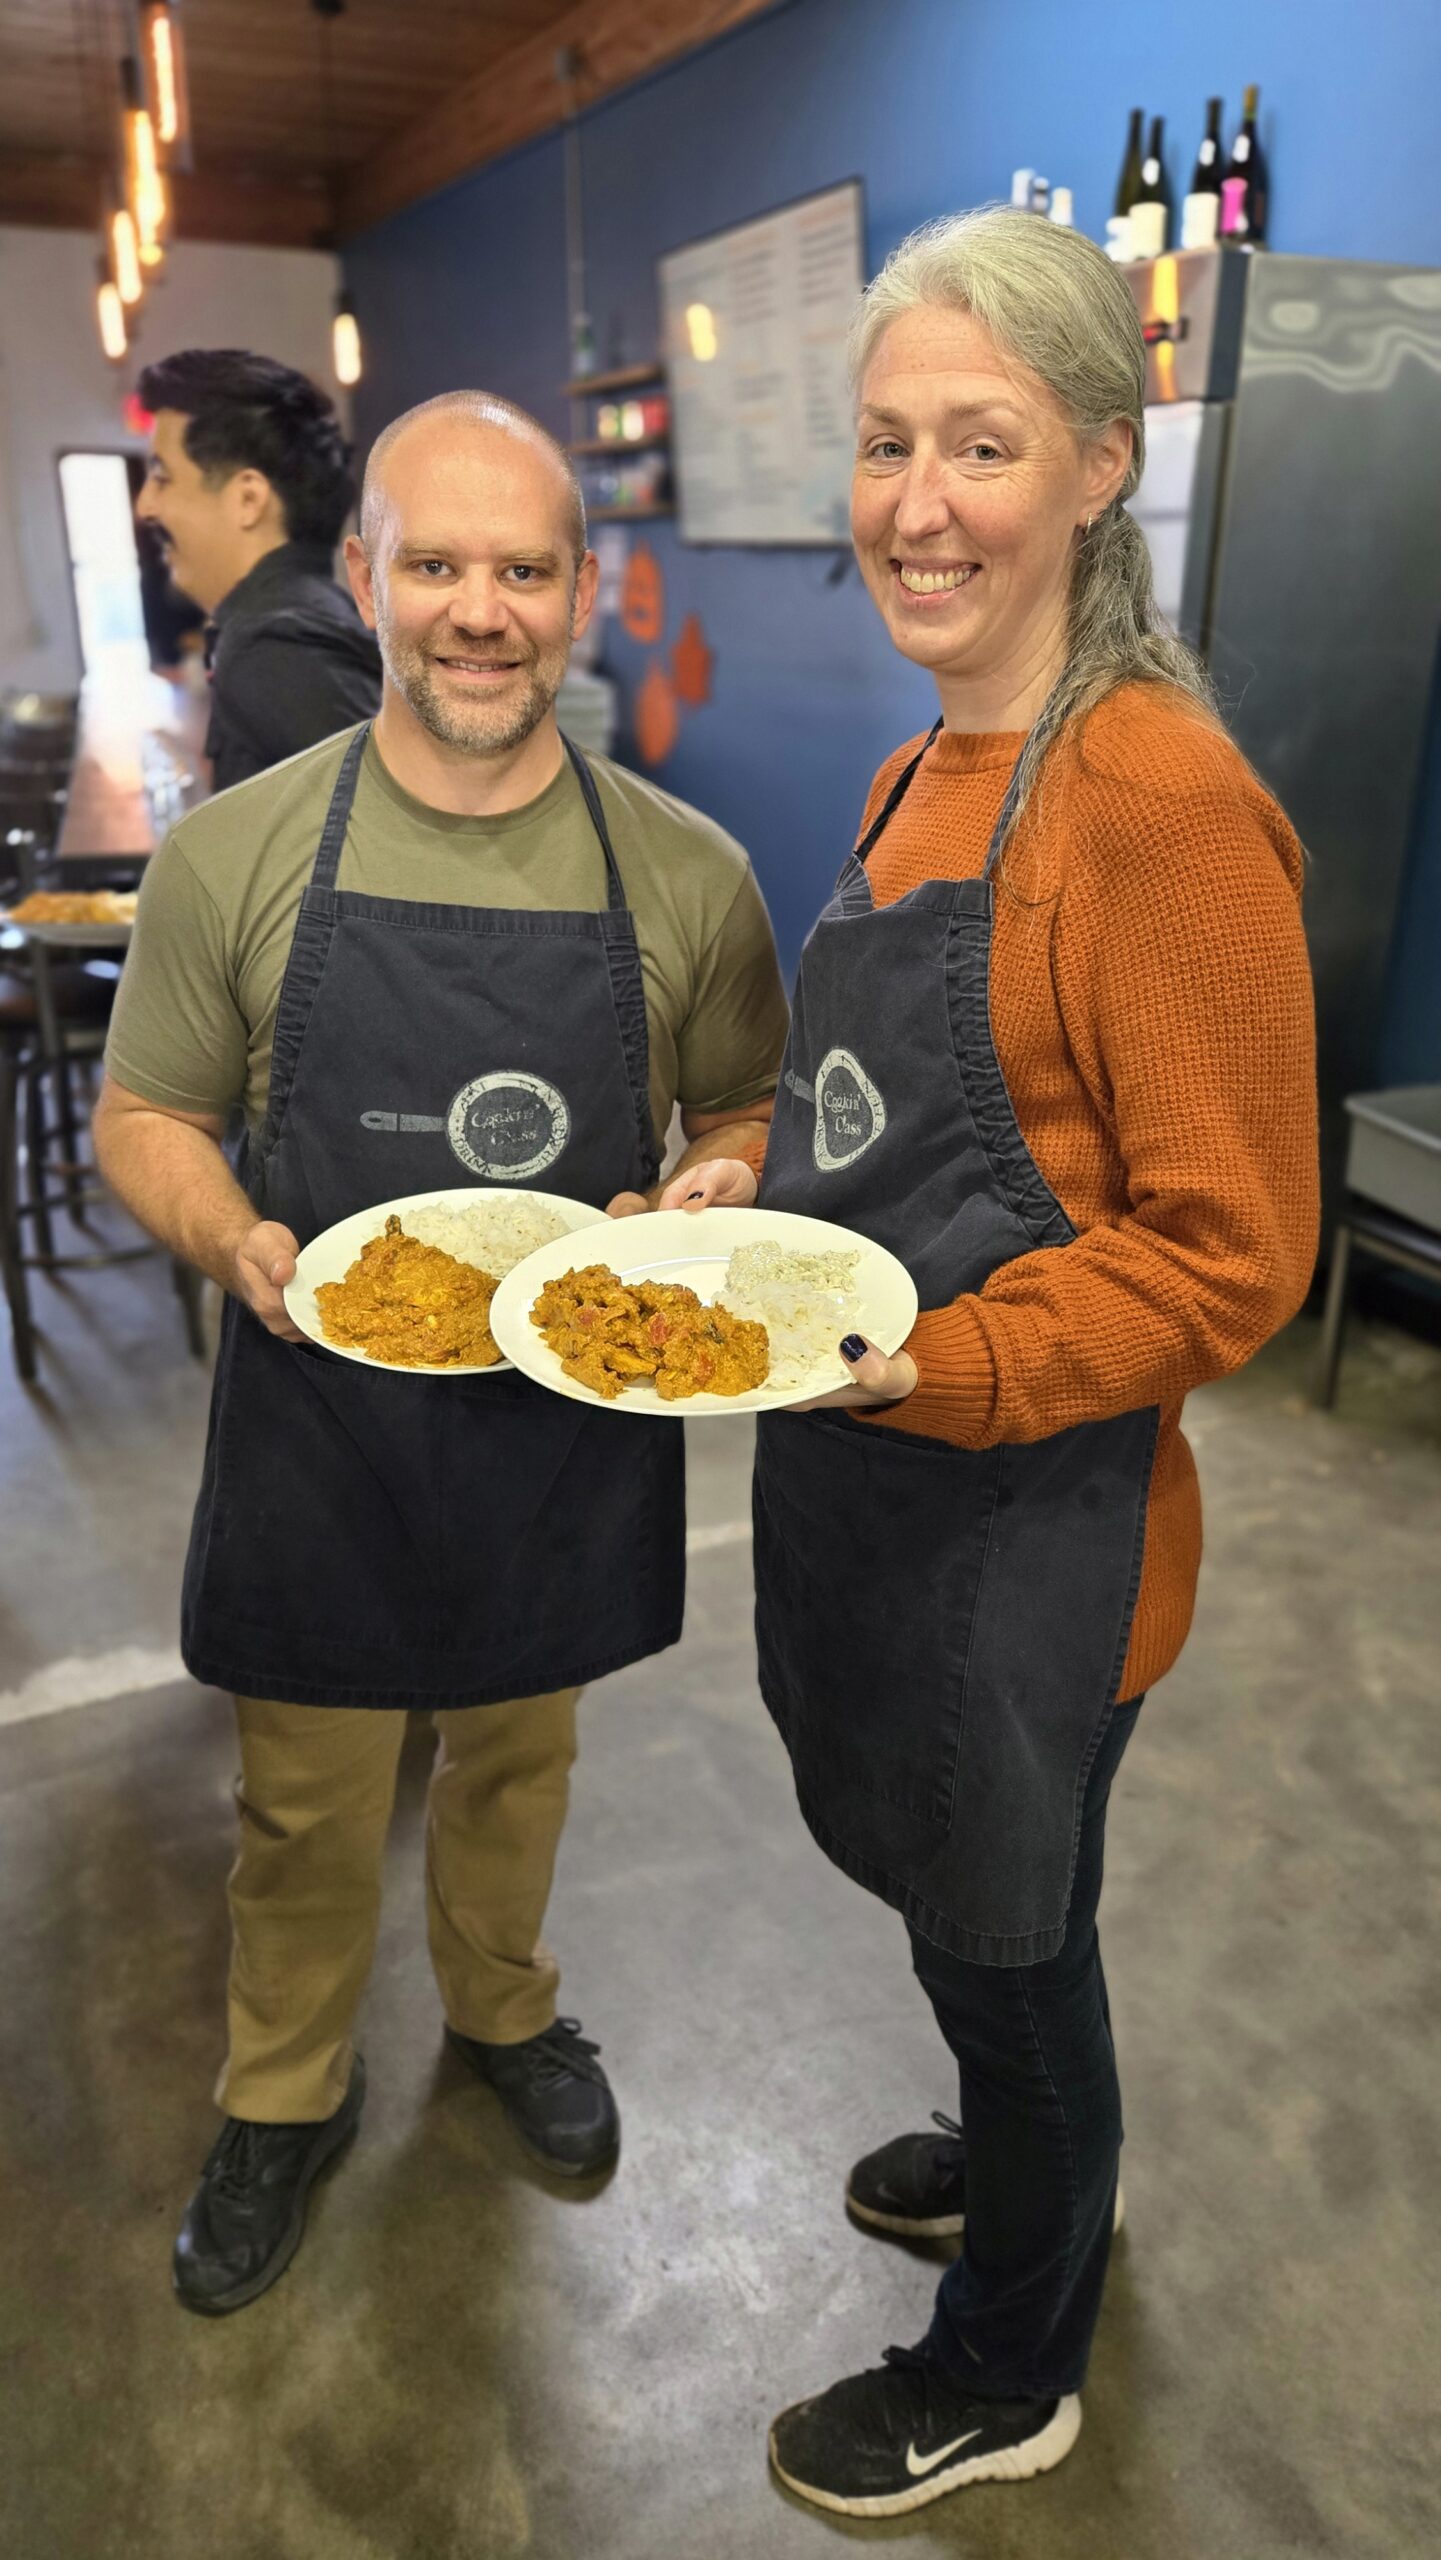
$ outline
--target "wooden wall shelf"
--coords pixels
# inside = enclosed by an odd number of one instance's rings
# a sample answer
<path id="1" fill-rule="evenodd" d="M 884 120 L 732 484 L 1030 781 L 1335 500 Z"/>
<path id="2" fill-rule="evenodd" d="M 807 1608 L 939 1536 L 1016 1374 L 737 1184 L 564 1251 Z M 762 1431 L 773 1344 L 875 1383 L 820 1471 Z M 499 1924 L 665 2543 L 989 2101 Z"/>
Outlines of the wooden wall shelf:
<path id="1" fill-rule="evenodd" d="M 566 397 L 578 398 L 635 388 L 664 379 L 663 367 L 658 362 L 630 366 L 586 377 L 572 379 L 563 386 Z"/>
<path id="2" fill-rule="evenodd" d="M 589 523 L 638 521 L 672 517 L 676 511 L 672 502 L 628 506 L 622 505 L 587 507 L 587 518 Z"/>
<path id="3" fill-rule="evenodd" d="M 668 430 L 663 430 L 637 438 L 615 438 L 595 437 L 572 442 L 565 449 L 573 457 L 604 458 L 633 454 L 667 444 L 669 440 Z"/>

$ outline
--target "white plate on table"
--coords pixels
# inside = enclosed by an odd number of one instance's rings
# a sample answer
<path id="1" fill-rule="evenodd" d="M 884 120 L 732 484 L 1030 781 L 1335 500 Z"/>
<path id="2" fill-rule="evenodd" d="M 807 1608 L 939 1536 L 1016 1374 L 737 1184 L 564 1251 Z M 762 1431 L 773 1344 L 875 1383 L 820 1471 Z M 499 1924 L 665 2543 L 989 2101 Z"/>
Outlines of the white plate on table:
<path id="1" fill-rule="evenodd" d="M 315 1291 L 322 1284 L 343 1279 L 366 1243 L 383 1234 L 389 1216 L 398 1216 L 404 1229 L 408 1213 L 432 1207 L 456 1209 L 509 1200 L 523 1201 L 552 1210 L 567 1221 L 567 1234 L 555 1240 L 573 1258 L 572 1236 L 595 1224 L 610 1225 L 602 1210 L 569 1198 L 528 1188 L 470 1185 L 429 1191 L 387 1200 L 335 1224 L 305 1246 L 298 1259 L 296 1274 L 283 1293 L 287 1311 L 305 1336 L 335 1355 L 391 1374 L 421 1378 L 490 1377 L 504 1373 L 512 1365 L 506 1357 L 493 1364 L 408 1365 L 378 1360 L 364 1351 L 328 1341 L 321 1326 Z"/>
<path id="2" fill-rule="evenodd" d="M 560 1361 L 529 1318 L 543 1284 L 591 1262 L 607 1266 L 626 1283 L 646 1279 L 688 1286 L 707 1304 L 722 1289 L 731 1252 L 741 1245 L 772 1242 L 802 1253 L 854 1252 L 859 1256 L 854 1286 L 857 1309 L 850 1325 L 889 1354 L 901 1348 L 916 1323 L 917 1289 L 903 1265 L 885 1249 L 843 1226 L 773 1210 L 714 1208 L 695 1211 L 665 1211 L 607 1222 L 606 1236 L 586 1237 L 580 1251 L 562 1237 L 538 1249 L 502 1280 L 492 1304 L 491 1327 L 497 1343 L 524 1375 L 565 1397 L 619 1413 L 691 1418 L 780 1410 L 847 1383 L 849 1374 L 837 1345 L 804 1383 L 780 1389 L 764 1385 L 733 1397 L 704 1393 L 676 1401 L 662 1399 L 652 1384 L 630 1384 L 613 1400 L 566 1376 Z"/>

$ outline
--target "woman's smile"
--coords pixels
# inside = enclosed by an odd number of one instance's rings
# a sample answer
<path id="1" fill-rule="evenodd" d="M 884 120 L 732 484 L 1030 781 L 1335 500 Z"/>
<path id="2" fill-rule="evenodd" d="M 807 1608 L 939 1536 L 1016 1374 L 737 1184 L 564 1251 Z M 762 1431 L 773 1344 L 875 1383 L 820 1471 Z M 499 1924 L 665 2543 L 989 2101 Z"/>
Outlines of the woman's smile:
<path id="1" fill-rule="evenodd" d="M 953 598 L 981 574 L 981 564 L 971 561 L 951 564 L 893 559 L 891 565 L 898 586 L 908 605 L 935 608 Z"/>

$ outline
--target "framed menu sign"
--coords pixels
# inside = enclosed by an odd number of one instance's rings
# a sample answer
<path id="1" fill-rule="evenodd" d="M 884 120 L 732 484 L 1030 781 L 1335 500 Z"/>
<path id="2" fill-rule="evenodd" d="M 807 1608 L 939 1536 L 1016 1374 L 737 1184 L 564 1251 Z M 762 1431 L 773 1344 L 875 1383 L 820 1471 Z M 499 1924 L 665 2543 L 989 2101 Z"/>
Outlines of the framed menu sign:
<path id="1" fill-rule="evenodd" d="M 850 181 L 669 253 L 659 261 L 662 339 L 672 405 L 672 448 L 681 538 L 689 543 L 835 546 L 847 541 L 854 429 L 845 371 L 846 334 L 864 281 L 862 188 Z"/>

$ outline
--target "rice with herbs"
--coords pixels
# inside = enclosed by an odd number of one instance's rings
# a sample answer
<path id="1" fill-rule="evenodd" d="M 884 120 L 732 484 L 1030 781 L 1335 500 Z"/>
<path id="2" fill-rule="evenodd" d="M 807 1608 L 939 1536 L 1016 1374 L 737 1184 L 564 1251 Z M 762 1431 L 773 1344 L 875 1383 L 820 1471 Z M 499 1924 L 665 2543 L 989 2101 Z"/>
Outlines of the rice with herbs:
<path id="1" fill-rule="evenodd" d="M 407 1235 L 483 1270 L 497 1282 L 538 1248 L 567 1232 L 567 1220 L 553 1208 L 541 1202 L 523 1198 L 488 1198 L 482 1194 L 465 1206 L 435 1205 L 404 1212 L 402 1221 Z"/>
<path id="2" fill-rule="evenodd" d="M 856 1273 L 860 1257 L 856 1251 L 798 1252 L 773 1241 L 739 1247 L 730 1256 L 726 1278 L 716 1297 L 730 1312 L 765 1324 L 772 1354 L 766 1387 L 785 1389 L 802 1386 L 822 1372 L 822 1384 L 832 1370 L 837 1385 L 847 1376 L 838 1348 L 840 1338 L 855 1327 L 859 1306 Z"/>

